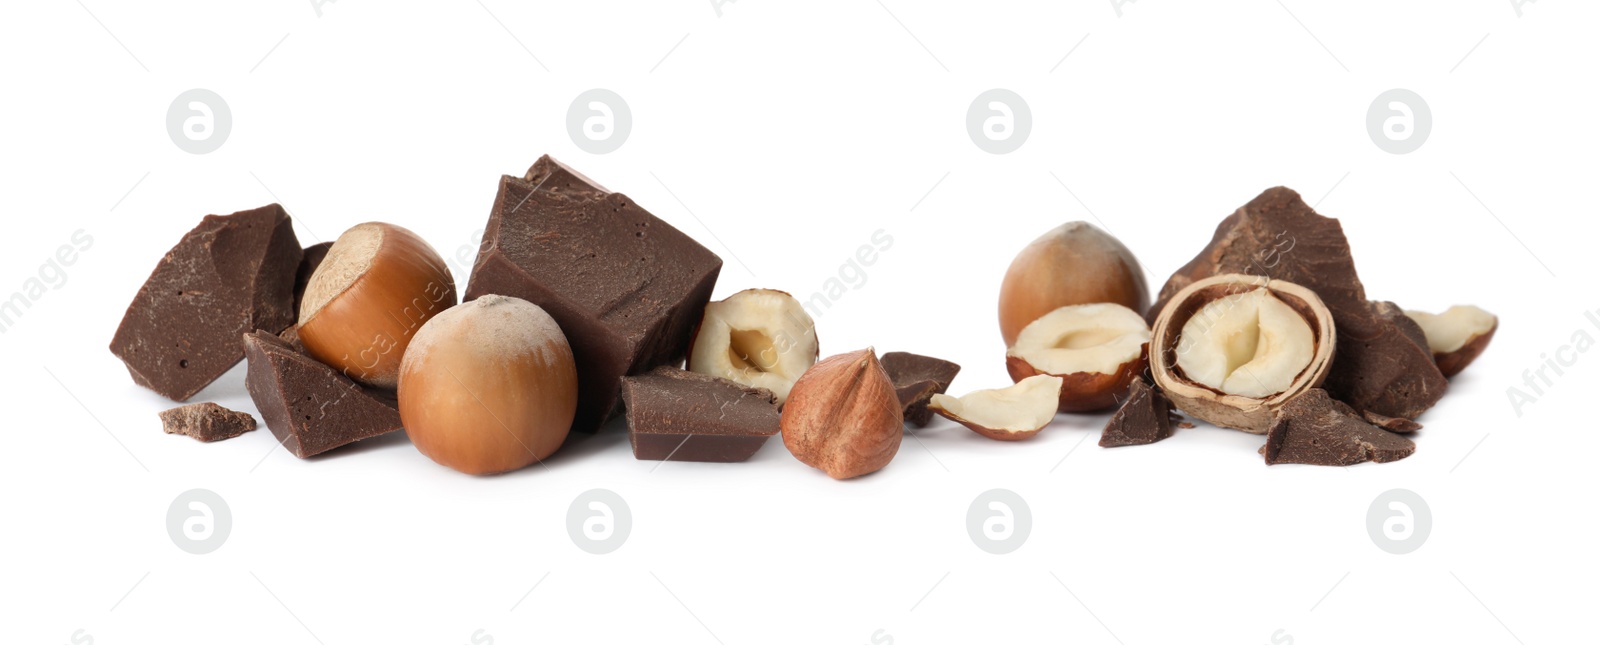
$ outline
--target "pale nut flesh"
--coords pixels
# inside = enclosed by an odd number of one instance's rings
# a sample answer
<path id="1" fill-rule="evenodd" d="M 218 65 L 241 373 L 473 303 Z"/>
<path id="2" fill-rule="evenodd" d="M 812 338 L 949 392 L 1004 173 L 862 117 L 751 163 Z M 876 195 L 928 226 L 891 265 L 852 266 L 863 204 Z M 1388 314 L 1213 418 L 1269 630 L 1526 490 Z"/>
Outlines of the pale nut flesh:
<path id="1" fill-rule="evenodd" d="M 1467 305 L 1456 305 L 1439 314 L 1408 310 L 1404 313 L 1420 326 L 1436 362 L 1446 377 L 1453 376 L 1461 371 L 1484 351 L 1498 327 L 1498 317 L 1478 307 Z"/>
<path id="2" fill-rule="evenodd" d="M 1060 392 L 1059 410 L 1067 412 L 1089 412 L 1115 407 L 1119 394 L 1125 391 L 1132 380 L 1142 374 L 1146 366 L 1146 349 L 1151 333 L 1143 317 L 1132 309 L 1113 303 L 1062 306 L 1025 327 L 1007 353 L 1007 370 L 1015 382 L 1041 374 L 1063 377 L 1064 382 Z"/>
<path id="3" fill-rule="evenodd" d="M 1300 315 L 1267 289 L 1258 289 L 1210 301 L 1183 325 L 1177 349 L 1177 365 L 1189 379 L 1228 394 L 1257 398 L 1267 397 L 1286 390 L 1310 363 L 1315 345 L 1311 328 Z"/>
<path id="4" fill-rule="evenodd" d="M 1057 376 L 1039 375 L 1023 379 L 1010 387 L 975 391 L 959 397 L 935 393 L 929 404 L 930 409 L 984 436 L 998 440 L 1013 441 L 1032 438 L 1051 422 L 1057 410 L 1063 379 Z"/>
<path id="5" fill-rule="evenodd" d="M 799 301 L 786 292 L 764 289 L 751 289 L 736 293 L 724 300 L 708 304 L 701 324 L 693 340 L 688 360 L 688 371 L 724 378 L 749 387 L 761 387 L 773 392 L 780 405 L 785 403 L 794 384 L 817 360 L 819 348 L 813 320 Z"/>

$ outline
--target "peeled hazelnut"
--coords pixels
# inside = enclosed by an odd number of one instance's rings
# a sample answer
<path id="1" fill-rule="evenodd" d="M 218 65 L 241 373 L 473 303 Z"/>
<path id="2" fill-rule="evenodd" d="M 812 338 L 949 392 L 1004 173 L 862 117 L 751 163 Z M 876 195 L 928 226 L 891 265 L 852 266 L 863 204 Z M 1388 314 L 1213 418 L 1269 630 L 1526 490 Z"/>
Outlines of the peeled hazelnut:
<path id="1" fill-rule="evenodd" d="M 1010 387 L 975 391 L 959 397 L 942 394 L 934 394 L 929 407 L 941 415 L 957 422 L 982 435 L 996 440 L 1013 441 L 1027 439 L 1036 435 L 1051 422 L 1057 410 L 1064 379 L 1058 376 L 1036 375 L 1021 380 Z"/>
<path id="2" fill-rule="evenodd" d="M 1087 412 L 1107 409 L 1117 405 L 1119 397 L 1146 368 L 1146 348 L 1152 334 L 1143 317 L 1133 310 L 1119 304 L 1101 303 L 1062 307 L 1034 321 L 1024 328 L 1007 354 L 1007 369 L 1016 382 L 1041 374 L 1063 377 L 1058 409 L 1067 412 Z"/>
<path id="3" fill-rule="evenodd" d="M 355 226 L 340 236 L 310 278 L 301 303 L 298 336 L 309 354 L 364 385 L 395 389 L 402 358 L 415 333 L 431 317 L 456 304 L 456 289 L 448 267 L 431 246 L 407 229 L 387 223 L 368 223 Z"/>
<path id="4" fill-rule="evenodd" d="M 518 469 L 547 458 L 560 447 L 572 424 L 577 404 L 577 376 L 572 351 L 560 327 L 542 308 L 517 298 L 487 295 L 433 316 L 416 334 L 405 355 L 399 374 L 399 412 L 406 431 L 420 451 L 438 463 L 468 474 L 493 474 Z"/>
<path id="5" fill-rule="evenodd" d="M 1049 231 L 1025 247 L 1012 262 L 1002 282 L 999 301 L 999 320 L 1004 341 L 1008 347 L 1014 345 L 1023 328 L 1039 318 L 1063 306 L 1098 303 L 1116 303 L 1140 312 L 1149 307 L 1150 299 L 1142 268 L 1132 253 L 1116 238 L 1085 222 L 1075 220 Z"/>
<path id="6" fill-rule="evenodd" d="M 1153 378 L 1175 406 L 1187 414 L 1221 426 L 1263 435 L 1271 425 L 1275 411 L 1288 401 L 1323 382 L 1331 365 L 1336 339 L 1332 315 L 1315 292 L 1292 283 L 1241 274 L 1225 274 L 1197 281 L 1176 294 L 1159 315 L 1153 329 L 1149 355 Z"/>
<path id="7" fill-rule="evenodd" d="M 894 387 L 872 348 L 833 356 L 818 362 L 803 374 L 790 391 L 788 402 L 782 410 L 780 424 L 785 445 L 797 459 L 826 473 L 836 479 L 847 479 L 875 472 L 887 465 L 899 448 L 903 432 L 902 408 Z"/>
<path id="8" fill-rule="evenodd" d="M 688 370 L 727 379 L 749 387 L 765 388 L 775 394 L 780 405 L 785 403 L 795 382 L 818 360 L 819 347 L 813 321 L 800 302 L 785 292 L 766 289 L 750 289 L 736 293 L 721 301 L 708 304 L 701 324 L 692 343 L 688 358 Z"/>
<path id="9" fill-rule="evenodd" d="M 1447 377 L 1453 376 L 1463 370 L 1483 352 L 1497 330 L 1498 321 L 1496 316 L 1476 306 L 1456 305 L 1439 314 L 1408 310 L 1404 312 L 1421 327 L 1430 349 L 1442 373 Z"/>

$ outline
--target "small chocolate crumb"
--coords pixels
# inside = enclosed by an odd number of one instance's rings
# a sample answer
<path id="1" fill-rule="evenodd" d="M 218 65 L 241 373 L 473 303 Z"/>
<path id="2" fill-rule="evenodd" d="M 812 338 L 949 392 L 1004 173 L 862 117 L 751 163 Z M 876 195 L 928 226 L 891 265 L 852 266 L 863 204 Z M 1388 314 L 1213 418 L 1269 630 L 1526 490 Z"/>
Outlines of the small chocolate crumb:
<path id="1" fill-rule="evenodd" d="M 159 413 L 165 433 L 186 435 L 202 442 L 212 442 L 233 438 L 256 429 L 257 423 L 250 414 L 231 410 L 210 402 L 203 402 L 173 408 Z"/>
<path id="2" fill-rule="evenodd" d="M 1268 432 L 1267 442 L 1261 451 L 1268 465 L 1288 463 L 1298 464 L 1347 466 L 1367 461 L 1383 463 L 1402 459 L 1414 453 L 1415 445 L 1411 440 L 1368 423 L 1348 405 L 1333 399 L 1323 389 L 1312 389 L 1286 403 L 1277 413 L 1276 420 Z"/>
<path id="3" fill-rule="evenodd" d="M 1385 416 L 1372 411 L 1363 412 L 1364 419 L 1374 425 L 1395 433 L 1410 434 L 1422 429 L 1423 425 L 1409 419 Z"/>
<path id="4" fill-rule="evenodd" d="M 1131 383 L 1124 397 L 1124 402 L 1112 416 L 1103 430 L 1099 445 L 1103 447 L 1111 447 L 1149 444 L 1171 437 L 1175 423 L 1182 423 L 1182 417 L 1172 412 L 1171 404 L 1163 394 L 1149 385 L 1142 379 L 1135 378 Z M 1192 424 L 1183 424 L 1192 428 Z"/>
<path id="5" fill-rule="evenodd" d="M 888 352 L 881 357 L 880 362 L 890 377 L 902 405 L 905 421 L 919 428 L 926 427 L 931 421 L 934 412 L 927 405 L 933 394 L 944 394 L 961 369 L 958 364 L 940 359 L 906 352 Z"/>

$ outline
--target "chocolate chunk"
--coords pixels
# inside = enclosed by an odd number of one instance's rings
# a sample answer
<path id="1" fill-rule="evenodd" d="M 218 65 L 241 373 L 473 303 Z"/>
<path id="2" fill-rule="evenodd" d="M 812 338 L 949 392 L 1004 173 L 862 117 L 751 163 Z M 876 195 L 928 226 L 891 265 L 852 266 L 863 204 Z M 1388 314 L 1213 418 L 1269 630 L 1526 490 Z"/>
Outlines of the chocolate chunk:
<path id="1" fill-rule="evenodd" d="M 294 323 L 293 286 L 302 251 L 287 214 L 276 204 L 260 208 L 224 216 L 209 215 L 164 256 L 132 301 L 111 343 L 111 349 L 125 364 L 135 382 L 176 401 L 187 400 L 244 358 L 240 335 L 259 329 L 275 334 Z"/>
<path id="2" fill-rule="evenodd" d="M 1288 463 L 1297 464 L 1346 466 L 1366 461 L 1389 462 L 1405 458 L 1414 453 L 1415 445 L 1411 440 L 1368 423 L 1352 407 L 1333 399 L 1323 389 L 1312 389 L 1286 403 L 1277 413 L 1276 420 L 1268 432 L 1267 442 L 1262 451 L 1268 465 Z"/>
<path id="3" fill-rule="evenodd" d="M 663 366 L 641 375 L 622 378 L 622 397 L 626 405 L 630 440 L 636 459 L 713 462 L 738 462 L 747 460 L 772 436 L 779 432 L 780 415 L 774 394 L 763 388 L 749 388 L 725 379 Z"/>
<path id="4" fill-rule="evenodd" d="M 1103 447 L 1112 447 L 1153 443 L 1172 436 L 1175 422 L 1181 421 L 1181 417 L 1175 419 L 1170 402 L 1161 392 L 1153 388 L 1141 378 L 1135 378 L 1130 384 L 1121 406 L 1112 416 L 1103 430 L 1099 445 Z"/>
<path id="5" fill-rule="evenodd" d="M 1422 429 L 1423 425 L 1409 419 L 1389 417 L 1369 411 L 1362 413 L 1363 418 L 1368 422 L 1389 431 L 1401 434 L 1410 434 Z"/>
<path id="6" fill-rule="evenodd" d="M 202 402 L 173 408 L 159 413 L 165 433 L 186 435 L 202 442 L 212 442 L 233 438 L 256 429 L 257 425 L 255 420 L 250 414 L 231 410 L 210 402 Z"/>
<path id="7" fill-rule="evenodd" d="M 619 398 L 620 378 L 683 360 L 693 327 L 700 321 L 723 262 L 716 255 L 620 193 L 612 193 L 546 156 L 536 162 L 524 178 L 503 176 L 486 230 L 485 239 L 466 290 L 467 301 L 488 294 L 518 297 L 542 307 L 559 323 L 571 346 L 578 365 L 579 403 L 572 429 L 593 432 L 614 413 Z"/>
<path id="8" fill-rule="evenodd" d="M 1193 282 L 1218 274 L 1233 273 L 1259 275 L 1295 283 L 1315 291 L 1334 317 L 1338 339 L 1335 358 L 1325 386 L 1333 396 L 1355 407 L 1392 417 L 1415 418 L 1443 397 L 1448 384 L 1435 363 L 1419 327 L 1391 303 L 1369 302 L 1355 268 L 1348 243 L 1338 220 L 1319 215 L 1289 188 L 1271 188 L 1222 221 L 1209 245 L 1170 278 L 1146 317 L 1152 321 L 1173 295 Z"/>
<path id="9" fill-rule="evenodd" d="M 294 309 L 297 319 L 304 293 L 311 277 L 324 259 L 333 243 L 329 242 L 323 242 L 303 249 L 302 258 L 297 271 L 294 290 Z"/>
<path id="10" fill-rule="evenodd" d="M 243 344 L 249 359 L 246 382 L 249 391 L 267 426 L 290 453 L 305 458 L 357 441 L 402 429 L 398 411 L 392 404 L 370 393 L 332 368 L 296 351 L 276 336 L 259 331 L 244 335 Z"/>
<path id="11" fill-rule="evenodd" d="M 299 324 L 291 326 L 280 333 L 278 337 L 292 349 L 297 352 L 302 353 L 306 353 L 305 347 L 299 336 Z"/>
<path id="12" fill-rule="evenodd" d="M 933 394 L 944 394 L 961 369 L 958 364 L 933 357 L 904 352 L 888 352 L 879 360 L 895 386 L 903 408 L 905 420 L 919 428 L 928 426 L 934 413 L 927 405 Z"/>

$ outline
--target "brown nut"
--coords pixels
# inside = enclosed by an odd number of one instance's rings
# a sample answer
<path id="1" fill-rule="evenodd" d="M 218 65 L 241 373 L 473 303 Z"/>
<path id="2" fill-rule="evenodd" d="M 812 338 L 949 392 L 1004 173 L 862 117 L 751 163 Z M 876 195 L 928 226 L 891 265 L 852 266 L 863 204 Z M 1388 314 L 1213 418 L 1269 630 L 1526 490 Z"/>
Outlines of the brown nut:
<path id="1" fill-rule="evenodd" d="M 1106 302 L 1119 304 L 1141 312 L 1149 307 L 1150 299 L 1142 268 L 1132 253 L 1116 238 L 1085 222 L 1075 221 L 1059 226 L 1036 239 L 1018 254 L 1008 269 L 1001 286 L 999 301 L 999 320 L 1003 338 L 1007 347 L 1014 345 L 1023 328 L 1035 320 L 1063 306 Z"/>
<path id="2" fill-rule="evenodd" d="M 308 354 L 361 384 L 394 390 L 403 356 L 415 333 L 431 317 L 456 304 L 456 289 L 449 269 L 434 249 L 411 231 L 395 225 L 375 222 L 357 225 L 340 236 L 310 278 L 300 306 L 298 334 Z"/>
<path id="3" fill-rule="evenodd" d="M 1060 390 L 1059 410 L 1065 412 L 1092 412 L 1116 407 L 1119 396 L 1147 369 L 1146 350 L 1150 337 L 1150 329 L 1140 314 L 1124 306 L 1110 303 L 1064 306 L 1036 320 L 1023 329 L 1016 342 L 1007 352 L 1007 369 L 1015 382 L 1041 374 L 1063 377 L 1064 382 Z"/>
<path id="4" fill-rule="evenodd" d="M 894 386 L 872 348 L 831 356 L 817 363 L 804 373 L 794 385 L 781 415 L 780 424 L 785 445 L 797 459 L 826 473 L 836 479 L 847 479 L 878 471 L 888 464 L 898 450 L 903 434 L 902 408 Z"/>
<path id="5" fill-rule="evenodd" d="M 518 469 L 546 458 L 560 447 L 571 427 L 577 406 L 577 376 L 572 351 L 560 327 L 542 308 L 517 298 L 487 295 L 434 316 L 419 330 L 404 358 L 399 377 L 399 412 L 407 434 L 420 451 L 438 463 L 468 474 L 490 474 Z"/>
<path id="6" fill-rule="evenodd" d="M 1222 426 L 1262 435 L 1271 427 L 1275 411 L 1291 399 L 1323 383 L 1331 364 L 1337 336 L 1330 311 L 1313 291 L 1292 283 L 1241 274 L 1223 274 L 1195 282 L 1176 294 L 1156 319 L 1149 352 L 1153 379 L 1175 405 L 1186 414 Z"/>
<path id="7" fill-rule="evenodd" d="M 1456 305 L 1439 314 L 1408 310 L 1404 313 L 1420 326 L 1436 362 L 1444 376 L 1449 377 L 1461 372 L 1485 350 L 1498 328 L 1498 320 L 1496 316 L 1476 306 Z"/>

